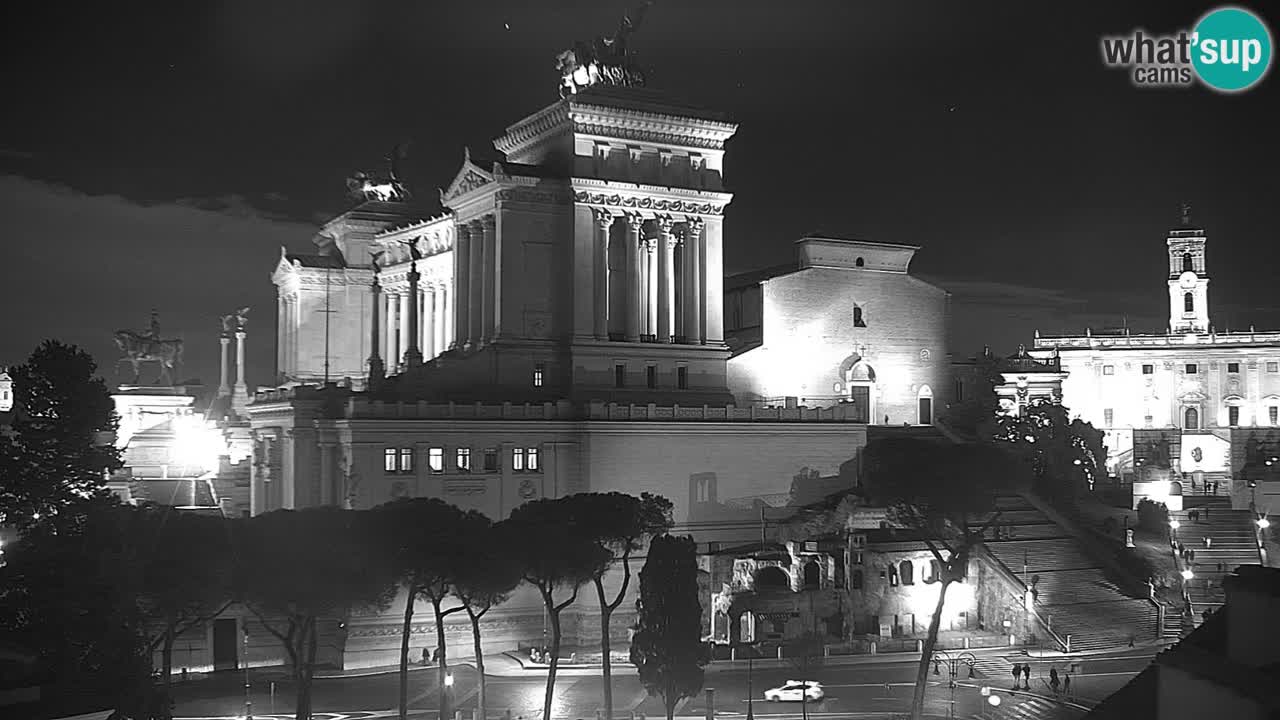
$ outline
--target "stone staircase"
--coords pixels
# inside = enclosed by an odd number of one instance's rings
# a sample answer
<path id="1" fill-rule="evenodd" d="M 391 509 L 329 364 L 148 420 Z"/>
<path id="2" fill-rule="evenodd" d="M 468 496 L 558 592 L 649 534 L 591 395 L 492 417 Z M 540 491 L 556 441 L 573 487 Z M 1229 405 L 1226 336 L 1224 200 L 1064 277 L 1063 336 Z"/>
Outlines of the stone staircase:
<path id="1" fill-rule="evenodd" d="M 998 499 L 1000 532 L 996 538 L 989 529 L 986 543 L 988 550 L 1014 574 L 1036 588 L 1036 611 L 1064 641 L 1069 635 L 1071 652 L 1127 646 L 1131 639 L 1148 640 L 1157 637 L 1158 611 L 1148 600 L 1132 597 L 1106 576 L 1101 563 L 1089 557 L 1076 539 L 1019 496 L 1005 496 Z"/>
<path id="2" fill-rule="evenodd" d="M 1183 512 L 1170 513 L 1180 521 L 1176 539 L 1195 552 L 1194 562 L 1188 564 L 1194 575 L 1190 581 L 1184 581 L 1184 586 L 1191 601 L 1193 618 L 1197 626 L 1202 622 L 1204 611 L 1214 612 L 1226 602 L 1221 579 L 1241 565 L 1260 563 L 1253 515 L 1247 510 L 1231 510 L 1229 496 L 1187 496 Z M 1198 522 L 1191 520 L 1190 513 L 1193 509 L 1200 514 Z M 1203 540 L 1210 537 L 1211 543 L 1207 548 Z"/>

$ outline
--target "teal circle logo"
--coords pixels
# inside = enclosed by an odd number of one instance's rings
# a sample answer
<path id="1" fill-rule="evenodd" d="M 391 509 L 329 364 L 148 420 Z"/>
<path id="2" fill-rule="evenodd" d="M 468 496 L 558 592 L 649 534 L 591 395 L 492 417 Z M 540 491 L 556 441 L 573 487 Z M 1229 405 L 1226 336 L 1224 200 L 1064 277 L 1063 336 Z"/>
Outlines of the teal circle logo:
<path id="1" fill-rule="evenodd" d="M 1192 63 L 1200 79 L 1211 88 L 1224 92 L 1236 92 L 1246 90 L 1260 81 L 1268 71 L 1272 56 L 1272 40 L 1267 26 L 1254 14 L 1244 9 L 1228 7 L 1214 10 L 1203 17 L 1195 27 L 1192 43 Z"/>

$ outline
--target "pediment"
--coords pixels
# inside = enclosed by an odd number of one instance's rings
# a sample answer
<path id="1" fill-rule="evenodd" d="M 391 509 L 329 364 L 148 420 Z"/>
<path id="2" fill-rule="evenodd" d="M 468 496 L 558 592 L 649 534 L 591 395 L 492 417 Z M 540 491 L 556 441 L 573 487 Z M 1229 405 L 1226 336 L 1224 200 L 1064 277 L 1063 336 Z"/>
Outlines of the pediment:
<path id="1" fill-rule="evenodd" d="M 1178 398 L 1181 402 L 1186 403 L 1203 402 L 1207 397 L 1201 392 L 1197 390 L 1191 390 L 1180 394 Z"/>
<path id="2" fill-rule="evenodd" d="M 482 168 L 472 160 L 468 149 L 464 156 L 464 162 L 449 187 L 441 192 L 441 202 L 447 206 L 449 202 L 482 186 L 495 182 L 495 177 L 492 171 Z"/>

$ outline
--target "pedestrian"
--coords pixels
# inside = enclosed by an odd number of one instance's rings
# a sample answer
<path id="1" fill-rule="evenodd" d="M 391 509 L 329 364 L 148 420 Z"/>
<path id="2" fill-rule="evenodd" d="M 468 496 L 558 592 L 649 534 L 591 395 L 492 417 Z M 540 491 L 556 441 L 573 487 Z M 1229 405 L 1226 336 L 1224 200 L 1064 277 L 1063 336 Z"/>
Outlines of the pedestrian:
<path id="1" fill-rule="evenodd" d="M 1068 697 L 1070 697 L 1071 689 L 1071 675 L 1068 671 L 1063 678 L 1063 694 Z"/>
<path id="2" fill-rule="evenodd" d="M 1208 521 L 1210 512 L 1210 508 L 1206 505 L 1203 509 L 1203 515 L 1206 521 Z"/>
<path id="3" fill-rule="evenodd" d="M 1022 668 L 1022 672 L 1024 679 L 1024 687 L 1029 690 L 1029 679 L 1031 672 L 1031 666 L 1028 664 L 1023 664 Z"/>
<path id="4" fill-rule="evenodd" d="M 1056 668 L 1051 668 L 1050 673 L 1050 686 L 1054 694 L 1057 695 L 1060 688 L 1060 679 Z"/>
<path id="5" fill-rule="evenodd" d="M 1194 564 L 1195 560 L 1195 549 L 1188 549 L 1188 559 L 1190 563 Z"/>
<path id="6" fill-rule="evenodd" d="M 1019 680 L 1022 670 L 1021 664 L 1014 664 L 1011 672 L 1013 677 L 1014 683 L 1014 689 L 1019 689 Z"/>
<path id="7" fill-rule="evenodd" d="M 1210 548 L 1212 543 L 1212 541 L 1211 537 L 1205 535 L 1204 540 L 1204 544 L 1206 548 Z"/>
<path id="8" fill-rule="evenodd" d="M 1199 514 L 1197 510 L 1193 510 L 1189 512 L 1189 516 L 1193 523 L 1199 523 Z"/>

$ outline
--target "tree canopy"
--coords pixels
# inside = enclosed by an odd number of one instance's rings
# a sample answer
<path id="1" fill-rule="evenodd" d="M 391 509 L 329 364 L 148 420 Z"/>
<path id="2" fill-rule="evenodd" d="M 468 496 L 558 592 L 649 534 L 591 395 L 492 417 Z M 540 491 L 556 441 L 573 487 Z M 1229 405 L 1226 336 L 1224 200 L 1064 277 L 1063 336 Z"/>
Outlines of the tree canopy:
<path id="1" fill-rule="evenodd" d="M 654 539 L 650 545 L 647 560 L 640 574 L 637 627 L 631 646 L 631 660 L 638 670 L 640 681 L 650 694 L 663 698 L 669 720 L 673 716 L 675 707 L 681 699 L 696 695 L 703 687 L 706 650 L 701 640 L 702 607 L 699 599 L 698 572 L 695 543 L 692 538 L 664 535 Z"/>
<path id="2" fill-rule="evenodd" d="M 996 441 L 1030 459 L 1036 489 L 1053 499 L 1070 500 L 1078 489 L 1092 489 L 1098 479 L 1105 476 L 1106 449 L 1102 432 L 1080 419 L 1071 420 L 1067 408 L 1060 403 L 1042 399 L 1030 403 L 1020 415 L 1000 416 L 997 420 Z"/>

